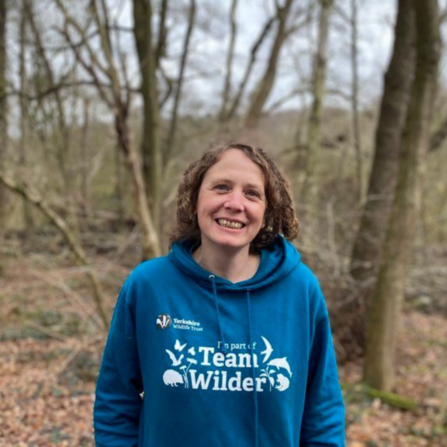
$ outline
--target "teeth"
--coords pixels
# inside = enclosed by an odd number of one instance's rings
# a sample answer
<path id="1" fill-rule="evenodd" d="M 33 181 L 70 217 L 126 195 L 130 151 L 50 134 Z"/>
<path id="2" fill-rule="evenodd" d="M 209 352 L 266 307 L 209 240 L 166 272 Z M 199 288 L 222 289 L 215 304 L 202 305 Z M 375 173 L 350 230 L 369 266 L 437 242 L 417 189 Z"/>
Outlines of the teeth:
<path id="1" fill-rule="evenodd" d="M 218 219 L 217 221 L 220 226 L 227 227 L 231 228 L 238 229 L 242 228 L 242 224 L 239 222 L 234 222 L 224 219 Z"/>

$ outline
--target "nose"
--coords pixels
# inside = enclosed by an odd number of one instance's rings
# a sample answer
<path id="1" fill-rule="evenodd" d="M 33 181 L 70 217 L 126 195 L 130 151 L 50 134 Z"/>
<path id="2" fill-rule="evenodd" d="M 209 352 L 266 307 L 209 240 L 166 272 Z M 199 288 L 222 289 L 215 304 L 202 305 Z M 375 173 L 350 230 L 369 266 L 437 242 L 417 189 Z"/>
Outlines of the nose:
<path id="1" fill-rule="evenodd" d="M 227 200 L 224 205 L 225 209 L 227 209 L 235 211 L 243 211 L 244 209 L 244 204 L 243 200 L 244 200 L 243 194 L 237 191 L 233 191 L 227 196 Z"/>

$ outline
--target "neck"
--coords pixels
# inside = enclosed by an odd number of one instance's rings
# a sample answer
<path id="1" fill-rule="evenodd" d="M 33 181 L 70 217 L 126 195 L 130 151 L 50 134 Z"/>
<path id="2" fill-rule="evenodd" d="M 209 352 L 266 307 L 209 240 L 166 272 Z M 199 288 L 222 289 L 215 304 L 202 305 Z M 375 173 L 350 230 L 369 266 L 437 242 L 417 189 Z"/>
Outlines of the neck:
<path id="1" fill-rule="evenodd" d="M 235 283 L 247 280 L 254 276 L 258 268 L 260 261 L 259 256 L 249 254 L 248 250 L 241 252 L 242 251 L 231 252 L 223 251 L 217 254 L 215 250 L 207 250 L 205 246 L 201 246 L 193 253 L 193 257 L 198 264 L 206 270 L 214 274 L 229 280 L 233 283 Z"/>

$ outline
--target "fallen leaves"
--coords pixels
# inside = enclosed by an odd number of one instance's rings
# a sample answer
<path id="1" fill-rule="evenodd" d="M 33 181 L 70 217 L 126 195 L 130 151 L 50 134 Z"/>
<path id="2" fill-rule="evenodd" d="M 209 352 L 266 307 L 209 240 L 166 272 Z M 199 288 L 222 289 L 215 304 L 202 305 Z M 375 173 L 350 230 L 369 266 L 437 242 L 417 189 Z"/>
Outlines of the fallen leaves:
<path id="1" fill-rule="evenodd" d="M 353 398 L 352 402 L 348 403 L 347 412 L 348 425 L 347 432 L 350 447 L 415 446 L 446 447 L 447 443 L 447 373 L 447 347 L 445 343 L 447 339 L 447 326 L 445 318 L 435 315 L 428 315 L 408 310 L 403 316 L 403 323 L 398 345 L 397 374 L 396 393 L 414 399 L 420 404 L 417 411 L 413 412 L 396 410 L 377 400 Z M 358 383 L 361 379 L 362 365 L 350 363 L 340 368 L 341 381 L 349 383 Z"/>
<path id="2" fill-rule="evenodd" d="M 85 447 L 93 446 L 92 410 L 94 398 L 94 382 L 103 348 L 104 336 L 98 332 L 86 335 L 85 326 L 80 326 L 79 333 L 63 333 L 61 337 L 52 337 L 50 333 L 61 329 L 61 324 L 55 317 L 56 324 L 45 327 L 46 334 L 35 328 L 34 337 L 29 337 L 29 328 L 23 325 L 23 316 L 40 308 L 55 310 L 50 316 L 72 312 L 72 306 L 65 307 L 64 291 L 59 287 L 50 290 L 45 279 L 39 280 L 38 271 L 19 263 L 8 271 L 10 281 L 0 280 L 2 314 L 0 314 L 0 447 L 29 447 L 66 446 Z M 372 399 L 360 393 L 347 397 L 347 435 L 349 447 L 395 447 L 416 446 L 445 447 L 447 443 L 447 328 L 446 319 L 437 315 L 429 315 L 407 310 L 404 315 L 398 346 L 396 392 L 420 403 L 416 412 L 403 411 L 392 408 L 376 398 Z M 340 368 L 340 379 L 356 388 L 355 384 L 361 381 L 363 366 L 359 363 L 349 363 Z M 53 324 L 53 319 L 43 318 L 40 323 Z"/>

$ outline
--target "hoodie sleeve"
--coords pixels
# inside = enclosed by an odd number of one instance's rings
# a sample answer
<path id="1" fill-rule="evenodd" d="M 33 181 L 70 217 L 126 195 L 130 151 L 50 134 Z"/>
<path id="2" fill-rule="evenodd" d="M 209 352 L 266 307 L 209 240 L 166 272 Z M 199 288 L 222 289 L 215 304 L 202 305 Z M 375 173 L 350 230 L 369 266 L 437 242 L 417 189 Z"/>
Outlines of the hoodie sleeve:
<path id="1" fill-rule="evenodd" d="M 300 447 L 340 447 L 345 446 L 345 421 L 344 404 L 339 381 L 336 361 L 327 311 L 321 289 L 317 285 L 317 302 L 318 309 L 316 313 L 315 324 L 310 354 L 306 398 L 301 431 Z"/>
<path id="2" fill-rule="evenodd" d="M 135 335 L 135 328 L 129 304 L 130 294 L 128 284 L 125 283 L 119 295 L 111 323 L 96 387 L 96 396 L 93 415 L 96 447 L 133 447 L 138 445 L 139 421 L 142 402 L 141 394 L 143 390 L 139 359 Z"/>

